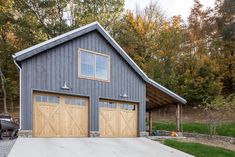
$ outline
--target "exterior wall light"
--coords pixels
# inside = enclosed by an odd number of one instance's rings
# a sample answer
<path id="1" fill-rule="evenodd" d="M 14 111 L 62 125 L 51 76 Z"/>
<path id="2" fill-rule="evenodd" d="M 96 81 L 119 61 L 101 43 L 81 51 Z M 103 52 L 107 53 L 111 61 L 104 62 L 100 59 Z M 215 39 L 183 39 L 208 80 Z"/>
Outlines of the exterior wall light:
<path id="1" fill-rule="evenodd" d="M 124 98 L 128 98 L 128 94 L 127 96 L 126 92 L 122 93 L 124 94 L 120 94 L 120 97 Z"/>
<path id="2" fill-rule="evenodd" d="M 70 88 L 68 86 L 66 81 L 65 81 L 62 87 L 60 88 L 64 90 L 69 90 Z"/>

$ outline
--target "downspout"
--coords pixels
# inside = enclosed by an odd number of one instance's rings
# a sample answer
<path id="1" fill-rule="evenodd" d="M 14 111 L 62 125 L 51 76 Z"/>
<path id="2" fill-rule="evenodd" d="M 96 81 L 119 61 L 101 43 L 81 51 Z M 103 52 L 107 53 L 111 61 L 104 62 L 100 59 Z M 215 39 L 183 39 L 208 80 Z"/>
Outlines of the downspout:
<path id="1" fill-rule="evenodd" d="M 19 116 L 20 122 L 20 126 L 19 130 L 21 130 L 22 127 L 21 126 L 22 122 L 21 124 L 22 120 L 21 116 L 22 118 L 21 113 L 21 108 L 22 110 L 21 105 L 21 72 L 22 70 L 18 63 L 16 61 L 16 56 L 14 55 L 12 55 L 13 59 L 15 64 L 19 70 L 20 81 L 19 84 L 20 88 L 19 86 L 19 108 L 20 108 L 19 112 L 20 118 Z"/>

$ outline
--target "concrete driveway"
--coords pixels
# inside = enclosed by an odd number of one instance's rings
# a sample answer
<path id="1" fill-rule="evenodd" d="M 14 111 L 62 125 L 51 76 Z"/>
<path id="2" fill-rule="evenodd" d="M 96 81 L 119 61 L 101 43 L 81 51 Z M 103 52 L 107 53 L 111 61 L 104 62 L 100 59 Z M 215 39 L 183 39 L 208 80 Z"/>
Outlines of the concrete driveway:
<path id="1" fill-rule="evenodd" d="M 192 156 L 182 152 L 161 144 L 158 142 L 153 141 L 146 138 L 18 138 L 10 153 L 9 152 L 9 157 L 70 157 L 152 157 L 156 156 L 161 157 L 190 157 Z"/>

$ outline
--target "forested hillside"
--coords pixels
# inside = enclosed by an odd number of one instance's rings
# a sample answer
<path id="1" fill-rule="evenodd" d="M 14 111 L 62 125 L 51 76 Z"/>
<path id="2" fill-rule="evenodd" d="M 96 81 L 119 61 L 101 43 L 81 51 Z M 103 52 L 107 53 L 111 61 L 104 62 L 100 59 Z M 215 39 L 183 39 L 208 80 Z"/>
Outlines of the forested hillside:
<path id="1" fill-rule="evenodd" d="M 216 0 L 215 8 L 203 8 L 199 1 L 195 0 L 187 21 L 185 21 L 179 16 L 168 18 L 159 7 L 157 3 L 153 2 L 143 10 L 136 11 L 136 12 L 124 10 L 124 0 L 60 0 L 0 0 L 0 74 L 1 78 L 0 99 L 0 108 L 2 113 L 8 106 L 8 111 L 18 105 L 19 89 L 19 80 L 17 70 L 12 58 L 12 54 L 26 48 L 46 40 L 94 21 L 98 21 L 111 35 L 139 66 L 153 79 L 186 99 L 191 104 L 200 104 L 206 99 L 215 97 L 219 95 L 227 96 L 235 92 L 235 0 Z"/>

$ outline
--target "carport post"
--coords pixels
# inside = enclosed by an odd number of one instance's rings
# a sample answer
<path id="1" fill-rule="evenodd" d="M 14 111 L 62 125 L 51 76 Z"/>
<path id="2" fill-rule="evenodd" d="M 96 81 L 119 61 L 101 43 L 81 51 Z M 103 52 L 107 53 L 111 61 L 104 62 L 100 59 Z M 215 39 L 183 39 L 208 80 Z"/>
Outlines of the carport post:
<path id="1" fill-rule="evenodd" d="M 179 132 L 180 130 L 180 121 L 181 117 L 180 119 L 181 113 L 180 115 L 181 111 L 180 112 L 181 108 L 180 105 L 182 104 L 177 103 L 176 106 L 176 131 Z"/>
<path id="2" fill-rule="evenodd" d="M 152 129 L 152 112 L 153 111 L 149 110 L 149 134 L 151 137 Z"/>

